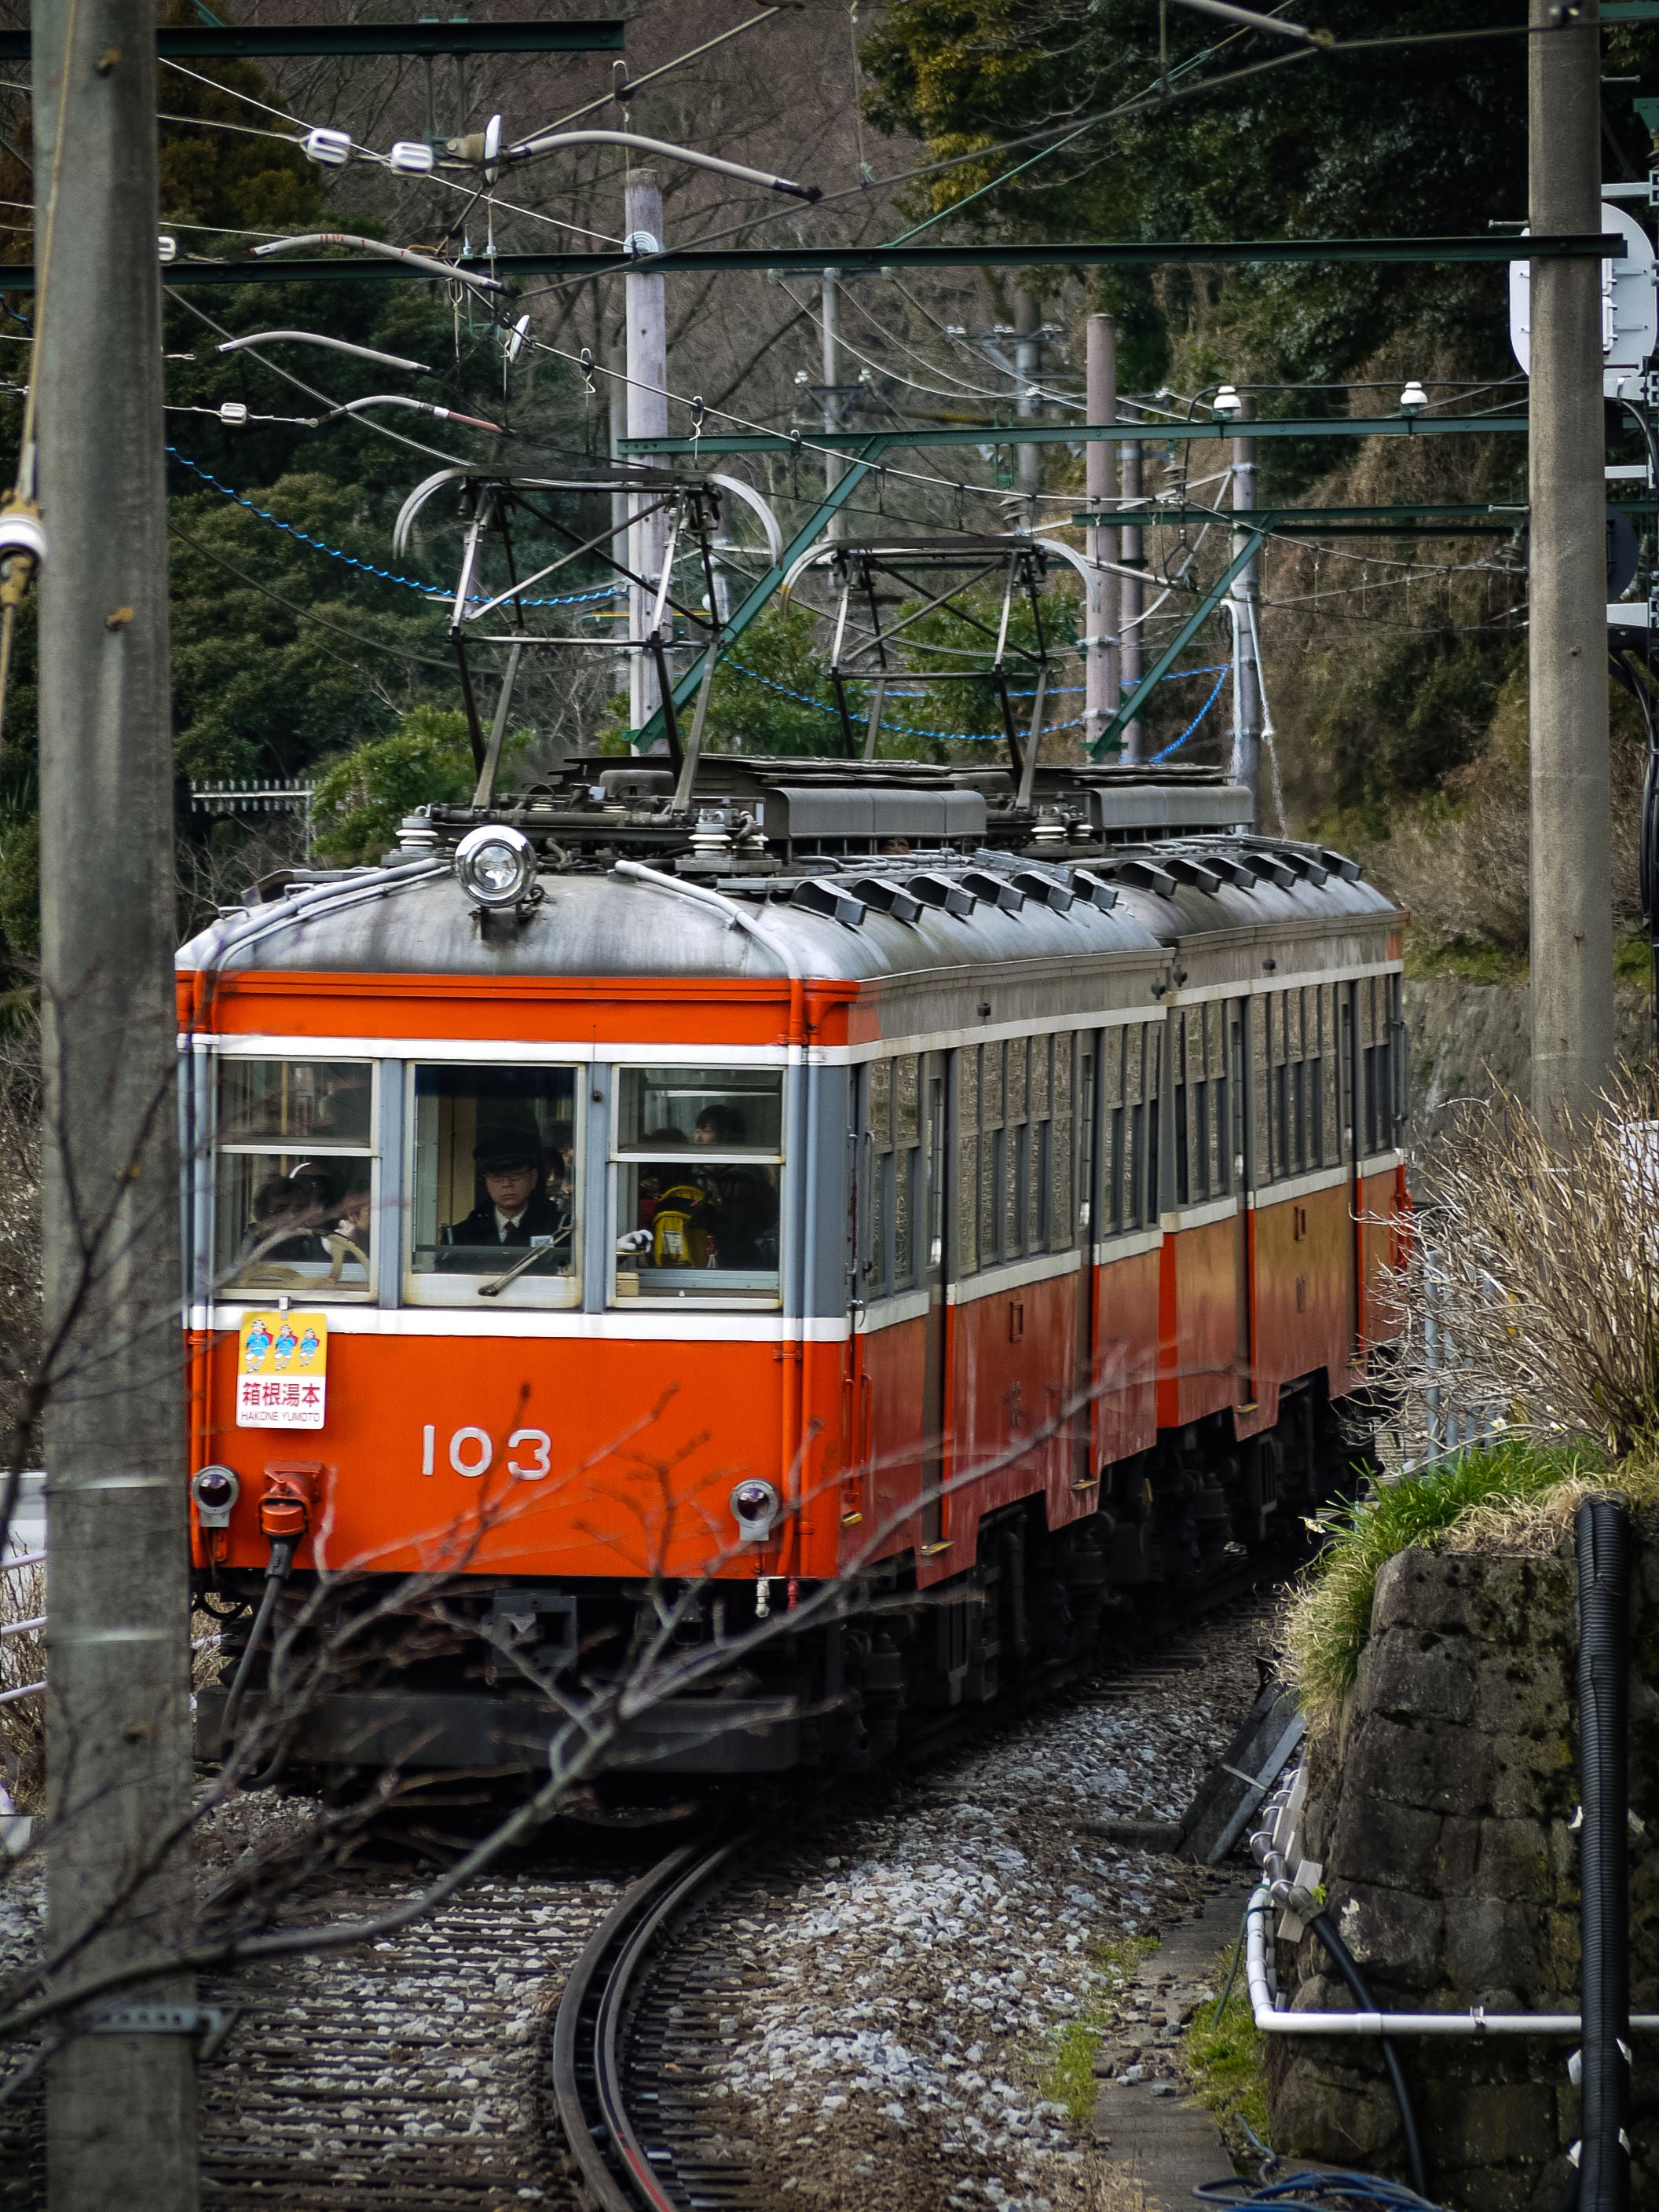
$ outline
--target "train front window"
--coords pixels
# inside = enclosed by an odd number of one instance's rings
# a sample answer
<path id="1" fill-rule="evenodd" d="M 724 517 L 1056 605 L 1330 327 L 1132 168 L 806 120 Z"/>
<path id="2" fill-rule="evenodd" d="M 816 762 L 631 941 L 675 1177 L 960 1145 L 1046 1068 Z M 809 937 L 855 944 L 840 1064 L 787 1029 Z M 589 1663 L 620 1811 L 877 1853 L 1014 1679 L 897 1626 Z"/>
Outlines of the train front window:
<path id="1" fill-rule="evenodd" d="M 573 1067 L 448 1065 L 417 1066 L 414 1077 L 413 1178 L 409 1293 L 421 1303 L 471 1303 L 483 1296 L 510 1304 L 567 1304 L 575 1302 L 580 1208 L 576 1159 L 577 1071 Z"/>
<path id="2" fill-rule="evenodd" d="M 721 1298 L 776 1304 L 779 1292 L 780 1176 L 782 1160 L 782 1076 L 776 1071 L 695 1068 L 631 1068 L 618 1071 L 615 1164 L 617 1237 L 616 1294 L 618 1298 Z"/>
<path id="3" fill-rule="evenodd" d="M 372 1286 L 372 1252 L 377 1196 L 374 1129 L 374 1069 L 368 1061 L 223 1057 L 218 1073 L 216 1152 L 216 1272 L 220 1292 L 230 1296 L 287 1293 L 308 1297 L 368 1297 Z"/>

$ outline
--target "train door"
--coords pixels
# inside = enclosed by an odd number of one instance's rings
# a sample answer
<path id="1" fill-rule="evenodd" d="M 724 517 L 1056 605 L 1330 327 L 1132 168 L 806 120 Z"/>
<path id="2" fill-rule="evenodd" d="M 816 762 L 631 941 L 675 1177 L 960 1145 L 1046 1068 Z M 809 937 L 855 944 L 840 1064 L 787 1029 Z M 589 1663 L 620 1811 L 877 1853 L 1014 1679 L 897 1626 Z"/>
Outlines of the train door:
<path id="1" fill-rule="evenodd" d="M 1255 1407 L 1258 1397 L 1255 1356 L 1254 1225 L 1251 1205 L 1251 1031 L 1249 1000 L 1241 998 L 1224 1001 L 1224 1048 L 1229 1074 L 1229 1116 L 1221 1140 L 1231 1152 L 1231 1172 L 1230 1186 L 1236 1196 L 1236 1352 L 1239 1407 Z"/>
<path id="2" fill-rule="evenodd" d="M 921 1279 L 927 1297 L 923 1419 L 924 1437 L 922 1538 L 924 1548 L 945 1540 L 944 1480 L 946 1382 L 945 1206 L 947 1165 L 945 1111 L 945 1062 L 943 1055 L 929 1054 L 923 1060 L 922 1138 L 924 1211 Z"/>
<path id="3" fill-rule="evenodd" d="M 1073 1398 L 1076 1410 L 1072 1419 L 1075 1484 L 1086 1485 L 1094 1477 L 1090 1443 L 1095 1426 L 1092 1398 L 1096 1325 L 1093 1255 L 1095 1237 L 1098 1035 L 1086 1032 L 1079 1036 L 1077 1088 L 1078 1110 L 1078 1143 L 1076 1200 L 1073 1228 L 1073 1241 L 1081 1245 L 1077 1306 L 1077 1348 Z"/>

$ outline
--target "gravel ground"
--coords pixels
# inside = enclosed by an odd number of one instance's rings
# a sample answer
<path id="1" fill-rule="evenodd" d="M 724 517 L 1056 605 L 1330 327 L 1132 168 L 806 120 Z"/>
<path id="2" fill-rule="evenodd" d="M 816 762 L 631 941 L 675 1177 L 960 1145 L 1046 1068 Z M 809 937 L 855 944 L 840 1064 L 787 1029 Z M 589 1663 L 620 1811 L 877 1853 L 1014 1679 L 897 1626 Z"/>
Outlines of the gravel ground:
<path id="1" fill-rule="evenodd" d="M 1267 1623 L 1253 1619 L 1202 1626 L 1163 1674 L 1076 1694 L 928 1770 L 925 1781 L 872 1789 L 835 1822 L 779 1841 L 775 1859 L 732 1887 L 687 1940 L 717 1952 L 732 1995 L 710 2028 L 721 2055 L 701 2105 L 709 2154 L 764 2178 L 765 2195 L 829 2212 L 1101 2211 L 1122 2201 L 1105 2157 L 1042 2092 L 1059 2033 L 1109 1985 L 1113 1948 L 1198 1909 L 1215 1882 L 1197 1868 L 1115 1846 L 1089 1830 L 1104 1819 L 1175 1819 L 1255 1694 L 1254 1655 L 1271 1640 Z M 265 1964 L 202 1993 L 243 2008 L 228 2044 L 201 2075 L 204 2202 L 356 2212 L 569 2203 L 545 2142 L 539 2090 L 549 2013 L 578 1950 L 630 1874 L 565 1865 L 481 1881 L 425 1922 L 364 1950 Z M 223 1808 L 208 1826 L 202 1856 L 208 1887 L 307 1815 L 302 1802 L 264 1796 Z M 40 2203 L 38 2096 L 0 2106 L 0 2207 L 29 2212 Z M 0 1887 L 0 1982 L 26 1960 L 37 1937 L 42 1883 L 32 1865 Z M 396 1902 L 415 1885 L 409 1874 L 367 1870 L 305 1904 L 313 1918 Z"/>
<path id="2" fill-rule="evenodd" d="M 709 2156 L 781 2179 L 778 2193 L 829 2212 L 920 2212 L 988 2205 L 1019 2212 L 1079 2212 L 1113 2203 L 1117 2189 L 1106 2159 L 1042 2092 L 1061 2030 L 1110 1988 L 1114 1948 L 1194 1911 L 1229 1881 L 1181 1862 L 1115 1847 L 1087 1832 L 1103 1819 L 1176 1819 L 1243 1717 L 1256 1689 L 1252 1656 L 1270 1641 L 1260 1619 L 1208 1626 L 1184 1649 L 1199 1663 L 1189 1675 L 1123 1689 L 1098 1703 L 1068 1700 L 931 1771 L 924 1785 L 897 1789 L 883 1806 L 780 1848 L 775 1864 L 735 1885 L 693 1937 L 742 1961 L 747 1987 L 717 2025 L 725 2058 L 700 2100 Z M 1146 2071 L 1174 2071 L 1149 2047 Z M 1233 1931 L 1217 1919 L 1218 1952 Z"/>
<path id="3" fill-rule="evenodd" d="M 581 1945 L 617 1896 L 620 1879 L 564 1865 L 482 1880 L 417 1924 L 360 1949 L 260 1963 L 201 1986 L 201 2001 L 238 2008 L 229 2038 L 198 2075 L 204 2203 L 226 2208 L 285 2207 L 295 2212 L 506 2211 L 519 2205 L 567 2202 L 545 2136 L 539 2096 L 546 2016 Z M 198 1853 L 205 1888 L 301 1832 L 317 1809 L 306 1799 L 258 1795 L 220 1808 L 203 1826 Z M 36 2212 L 45 2202 L 39 2083 L 0 2111 L 0 2205 L 7 2212 Z M 419 1883 L 409 1873 L 366 1868 L 295 1901 L 307 1922 L 364 1915 L 398 1905 Z M 0 1888 L 0 1985 L 34 1954 L 45 1897 L 40 1862 L 29 1862 Z"/>

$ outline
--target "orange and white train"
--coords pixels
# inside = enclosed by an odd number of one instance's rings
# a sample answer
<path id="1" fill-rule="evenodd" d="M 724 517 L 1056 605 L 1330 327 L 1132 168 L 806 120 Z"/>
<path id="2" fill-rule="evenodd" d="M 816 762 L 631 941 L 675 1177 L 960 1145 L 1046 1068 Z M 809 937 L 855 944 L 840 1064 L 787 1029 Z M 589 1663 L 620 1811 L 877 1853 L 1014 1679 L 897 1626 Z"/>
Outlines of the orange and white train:
<path id="1" fill-rule="evenodd" d="M 297 1591 L 331 1570 L 343 1595 L 440 1565 L 483 1642 L 371 1651 L 301 1722 L 294 1754 L 313 1763 L 533 1765 L 547 1729 L 501 1647 L 574 1684 L 622 1665 L 653 1589 L 699 1589 L 682 1635 L 718 1644 L 842 1575 L 878 1607 L 771 1643 L 637 1724 L 629 1756 L 660 1771 L 857 1764 L 892 1744 L 908 1713 L 991 1697 L 1012 1672 L 1082 1649 L 1107 1610 L 1197 1588 L 1349 1481 L 1363 1396 L 1389 1326 L 1382 1288 L 1406 1230 L 1400 912 L 1339 854 L 1249 832 L 1248 795 L 1207 771 L 1038 768 L 1021 799 L 1008 772 L 838 760 L 704 759 L 690 804 L 683 764 L 584 759 L 510 805 L 424 809 L 380 867 L 283 873 L 180 952 L 195 1566 L 220 1603 L 257 1597 L 279 1541 Z M 223 1700 L 207 1696 L 201 1726 L 211 1748 Z"/>

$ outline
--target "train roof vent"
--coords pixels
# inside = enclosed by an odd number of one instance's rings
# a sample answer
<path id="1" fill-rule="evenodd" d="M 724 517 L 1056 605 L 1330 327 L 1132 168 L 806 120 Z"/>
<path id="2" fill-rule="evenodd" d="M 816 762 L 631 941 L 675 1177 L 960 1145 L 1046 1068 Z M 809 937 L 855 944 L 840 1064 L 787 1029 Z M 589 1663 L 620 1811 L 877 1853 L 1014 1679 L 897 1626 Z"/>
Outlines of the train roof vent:
<path id="1" fill-rule="evenodd" d="M 961 884 L 976 897 L 1011 913 L 1018 913 L 1024 908 L 1026 894 L 1008 878 L 982 868 L 971 868 L 963 872 L 960 878 Z"/>
<path id="2" fill-rule="evenodd" d="M 971 915 L 977 902 L 975 895 L 963 882 L 931 871 L 923 871 L 908 877 L 907 887 L 915 896 L 924 903 L 957 916 Z"/>
<path id="3" fill-rule="evenodd" d="M 1363 872 L 1358 864 L 1344 855 L 1326 848 L 1320 848 L 1321 861 L 1328 870 L 1345 881 L 1351 882 L 1360 880 Z"/>
<path id="4" fill-rule="evenodd" d="M 1329 871 L 1310 854 L 1297 849 L 1287 849 L 1279 856 L 1301 877 L 1316 887 L 1324 884 L 1328 879 Z"/>
<path id="5" fill-rule="evenodd" d="M 855 927 L 864 921 L 867 903 L 832 882 L 819 878 L 808 878 L 795 884 L 790 896 L 793 906 Z"/>
<path id="6" fill-rule="evenodd" d="M 1015 887 L 1030 897 L 1045 903 L 1057 912 L 1066 912 L 1074 902 L 1074 894 L 1069 887 L 1057 879 L 1032 869 L 1016 870 L 1011 878 Z"/>
<path id="7" fill-rule="evenodd" d="M 1241 859 L 1259 878 L 1271 879 L 1281 888 L 1291 888 L 1297 879 L 1295 872 L 1282 856 L 1256 848 L 1244 848 L 1241 853 Z"/>
<path id="8" fill-rule="evenodd" d="M 1163 868 L 1138 859 L 1110 860 L 1103 865 L 1103 872 L 1135 888 L 1151 890 L 1166 897 L 1176 890 L 1176 879 Z"/>
<path id="9" fill-rule="evenodd" d="M 1091 870 L 1079 867 L 1073 870 L 1072 883 L 1074 892 L 1102 912 L 1110 911 L 1116 905 L 1118 895 L 1115 888 Z"/>
<path id="10" fill-rule="evenodd" d="M 900 884 L 880 878 L 866 876 L 843 881 L 837 886 L 847 894 L 891 915 L 901 922 L 911 923 L 919 919 L 923 910 L 921 902 Z"/>
<path id="11" fill-rule="evenodd" d="M 1254 871 L 1232 855 L 1207 849 L 1203 855 L 1202 866 L 1224 881 L 1240 888 L 1253 889 L 1258 879 Z"/>
<path id="12" fill-rule="evenodd" d="M 1219 891 L 1223 878 L 1218 872 L 1187 857 L 1174 855 L 1165 857 L 1163 864 L 1176 880 L 1211 894 Z"/>

